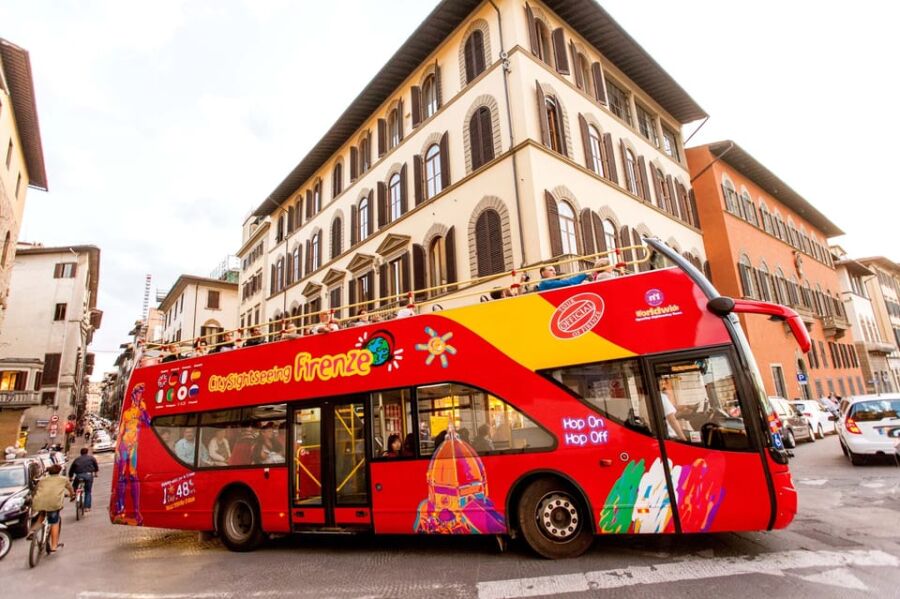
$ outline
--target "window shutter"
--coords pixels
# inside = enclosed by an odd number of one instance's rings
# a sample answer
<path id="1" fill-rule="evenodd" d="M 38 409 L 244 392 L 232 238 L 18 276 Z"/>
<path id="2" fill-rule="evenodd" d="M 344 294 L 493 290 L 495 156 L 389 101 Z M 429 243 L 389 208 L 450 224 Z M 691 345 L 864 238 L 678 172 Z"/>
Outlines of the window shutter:
<path id="1" fill-rule="evenodd" d="M 691 215 L 692 224 L 699 229 L 700 225 L 699 215 L 697 209 L 695 195 L 693 189 L 690 189 L 688 196 L 688 204 Z"/>
<path id="2" fill-rule="evenodd" d="M 295 229 L 299 229 L 303 222 L 303 213 L 302 198 L 298 199 L 295 205 Z"/>
<path id="3" fill-rule="evenodd" d="M 441 170 L 442 190 L 446 189 L 450 184 L 450 162 L 449 151 L 448 132 L 445 132 L 441 138 L 440 144 L 441 166 Z"/>
<path id="4" fill-rule="evenodd" d="M 479 111 L 475 112 L 470 120 L 469 125 L 469 135 L 472 169 L 476 170 L 485 163 L 482 154 L 483 145 L 481 137 L 481 129 L 479 115 Z"/>
<path id="5" fill-rule="evenodd" d="M 666 185 L 668 193 L 667 197 L 670 207 L 670 212 L 678 218 L 683 219 L 684 217 L 679 211 L 675 194 L 674 182 L 671 175 L 666 175 Z"/>
<path id="6" fill-rule="evenodd" d="M 494 211 L 490 210 L 486 210 L 478 218 L 476 222 L 475 238 L 476 246 L 477 272 L 479 277 L 493 274 L 491 250 L 491 245 L 490 214 Z"/>
<path id="7" fill-rule="evenodd" d="M 629 228 L 626 225 L 620 228 L 619 237 L 619 243 L 622 248 L 627 248 L 632 245 Z M 633 265 L 627 264 L 633 260 L 633 253 L 631 249 L 623 249 L 621 255 L 621 260 L 626 263 L 626 267 L 628 270 L 632 270 Z"/>
<path id="8" fill-rule="evenodd" d="M 601 153 L 601 159 L 603 160 L 604 170 L 609 180 L 617 184 L 618 184 L 617 170 L 614 158 L 614 149 L 612 139 L 612 135 L 606 132 L 603 136 L 603 149 L 606 151 Z"/>
<path id="9" fill-rule="evenodd" d="M 270 281 L 270 294 L 274 294 L 276 287 L 276 266 L 271 264 Z M 45 369 L 46 371 L 46 366 Z"/>
<path id="10" fill-rule="evenodd" d="M 607 251 L 609 249 L 606 244 L 606 237 L 604 232 L 602 219 L 600 217 L 597 213 L 592 213 L 592 218 L 594 234 L 596 241 L 596 250 L 598 253 Z"/>
<path id="11" fill-rule="evenodd" d="M 467 84 L 473 80 L 478 74 L 476 63 L 475 33 L 472 33 L 465 42 L 464 49 L 466 84 Z"/>
<path id="12" fill-rule="evenodd" d="M 351 232 L 350 239 L 351 247 L 358 242 L 358 207 L 354 205 L 350 207 Z"/>
<path id="13" fill-rule="evenodd" d="M 378 213 L 377 217 L 378 221 L 378 227 L 381 228 L 387 224 L 387 191 L 385 183 L 381 182 L 378 182 L 377 187 L 377 193 Z"/>
<path id="14" fill-rule="evenodd" d="M 348 314 L 351 316 L 357 315 L 360 308 L 353 305 L 357 303 L 356 291 L 357 293 L 357 281 L 358 280 L 354 279 L 349 282 L 348 291 Z"/>
<path id="15" fill-rule="evenodd" d="M 309 219 L 315 214 L 314 209 L 313 203 L 312 194 L 311 190 L 306 190 L 306 205 L 307 219 Z"/>
<path id="16" fill-rule="evenodd" d="M 539 55 L 539 44 L 537 34 L 535 18 L 532 10 L 528 3 L 526 3 L 525 7 L 529 30 L 529 34 L 532 52 L 535 56 Z"/>
<path id="17" fill-rule="evenodd" d="M 579 123 L 583 144 L 585 159 L 585 165 L 589 170 L 593 170 L 592 152 L 590 142 L 590 136 L 587 122 L 583 115 L 579 113 Z"/>
<path id="18" fill-rule="evenodd" d="M 423 161 L 422 156 L 418 155 L 413 156 L 414 166 L 414 187 L 415 205 L 418 206 L 424 201 L 423 186 Z"/>
<path id="19" fill-rule="evenodd" d="M 561 26 L 553 31 L 551 36 L 553 42 L 556 67 L 557 71 L 562 74 L 570 74 L 568 56 L 566 50 L 564 30 Z"/>
<path id="20" fill-rule="evenodd" d="M 358 176 L 358 150 L 355 146 L 350 148 L 350 174 L 351 180 L 355 180 Z"/>
<path id="21" fill-rule="evenodd" d="M 365 158 L 366 170 L 372 167 L 372 135 L 370 129 L 366 134 L 366 141 L 365 150 L 366 154 Z"/>
<path id="22" fill-rule="evenodd" d="M 399 136 L 400 140 L 402 141 L 404 137 L 404 128 L 403 124 L 404 118 L 404 109 L 403 100 L 401 97 L 398 101 L 397 113 Z"/>
<path id="23" fill-rule="evenodd" d="M 457 283 L 456 257 L 455 228 L 451 226 L 445 238 L 445 246 L 446 268 L 447 283 Z"/>
<path id="24" fill-rule="evenodd" d="M 408 252 L 403 254 L 401 258 L 401 293 L 407 293 L 411 291 L 410 278 L 410 253 Z M 405 301 L 405 298 L 401 298 L 401 301 Z"/>
<path id="25" fill-rule="evenodd" d="M 411 113 L 412 127 L 415 128 L 420 124 L 422 112 L 422 101 L 421 92 L 419 86 L 412 86 L 411 91 Z"/>
<path id="26" fill-rule="evenodd" d="M 478 116 L 480 125 L 481 145 L 483 164 L 488 162 L 494 159 L 494 153 L 493 134 L 490 110 L 485 106 L 479 111 Z"/>
<path id="27" fill-rule="evenodd" d="M 408 169 L 406 163 L 404 163 L 400 172 L 400 187 L 401 209 L 401 214 L 405 214 L 408 210 L 407 173 Z"/>
<path id="28" fill-rule="evenodd" d="M 578 59 L 578 54 L 573 41 L 570 41 L 569 45 L 573 71 L 575 76 L 576 85 L 580 90 L 585 90 L 585 84 L 579 64 Z"/>
<path id="29" fill-rule="evenodd" d="M 546 98 L 540 83 L 536 80 L 536 87 L 537 99 L 541 128 L 542 142 L 545 146 L 550 147 L 550 138 L 549 125 L 547 113 Z"/>
<path id="30" fill-rule="evenodd" d="M 388 263 L 383 263 L 379 268 L 379 298 L 382 300 L 381 305 L 383 306 L 388 302 L 384 300 L 388 295 Z"/>
<path id="31" fill-rule="evenodd" d="M 607 104 L 605 89 L 603 84 L 602 69 L 599 62 L 593 62 L 591 66 L 594 90 L 594 95 L 597 101 L 602 104 Z"/>
<path id="32" fill-rule="evenodd" d="M 419 244 L 413 244 L 412 250 L 413 266 L 413 283 L 415 294 L 415 302 L 423 301 L 428 295 L 421 291 L 427 287 L 426 278 L 426 252 L 424 247 Z M 435 285 L 439 282 L 433 282 L 432 285 Z"/>
<path id="33" fill-rule="evenodd" d="M 692 218 L 687 205 L 687 195 L 684 187 L 679 181 L 676 185 L 678 202 L 682 220 L 688 223 L 691 223 Z"/>
<path id="34" fill-rule="evenodd" d="M 307 276 L 313 271 L 312 263 L 311 240 L 306 240 L 306 250 L 305 273 Z"/>
<path id="35" fill-rule="evenodd" d="M 367 235 L 372 235 L 375 221 L 374 191 L 370 190 L 368 198 L 368 204 L 367 208 L 368 212 L 367 227 Z"/>
<path id="36" fill-rule="evenodd" d="M 342 253 L 343 249 L 343 224 L 342 219 L 336 219 L 333 228 L 333 235 L 336 240 L 336 250 L 333 256 L 333 259 L 337 257 Z"/>
<path id="37" fill-rule="evenodd" d="M 666 211 L 668 211 L 659 174 L 657 169 L 652 164 L 650 169 L 658 207 Z M 642 155 L 640 159 L 644 159 Z"/>
<path id="38" fill-rule="evenodd" d="M 562 244 L 557 203 L 549 191 L 545 191 L 545 200 L 547 213 L 551 250 L 551 255 L 554 257 L 562 255 Z"/>
<path id="39" fill-rule="evenodd" d="M 647 173 L 645 160 L 643 155 L 638 156 L 637 168 L 640 185 L 640 189 L 642 190 L 644 200 L 649 202 L 651 201 L 648 177 Z"/>
<path id="40" fill-rule="evenodd" d="M 384 155 L 386 151 L 387 141 L 387 125 L 385 119 L 379 118 L 377 122 L 377 133 L 378 155 L 380 157 Z"/>
<path id="41" fill-rule="evenodd" d="M 595 253 L 595 240 L 593 228 L 593 224 L 592 211 L 588 208 L 584 208 L 581 213 L 582 243 L 582 255 L 591 255 Z"/>
<path id="42" fill-rule="evenodd" d="M 442 83 L 439 64 L 435 63 L 434 70 L 434 80 L 435 92 L 437 103 L 439 109 L 442 105 Z"/>

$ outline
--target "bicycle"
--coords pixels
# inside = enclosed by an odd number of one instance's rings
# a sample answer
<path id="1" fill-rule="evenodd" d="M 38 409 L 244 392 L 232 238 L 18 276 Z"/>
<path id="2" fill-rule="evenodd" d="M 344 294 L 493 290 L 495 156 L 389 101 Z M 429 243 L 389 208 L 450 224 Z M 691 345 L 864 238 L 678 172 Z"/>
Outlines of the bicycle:
<path id="1" fill-rule="evenodd" d="M 37 528 L 32 528 L 31 541 L 28 554 L 28 565 L 31 569 L 37 566 L 45 552 L 49 555 L 51 553 L 50 544 L 50 526 L 47 521 L 46 512 L 41 511 L 38 516 L 40 524 Z M 60 519 L 60 532 L 63 523 Z"/>
<path id="2" fill-rule="evenodd" d="M 84 498 L 84 486 L 81 480 L 76 477 L 74 481 L 76 496 L 75 494 L 76 521 L 78 521 L 85 516 Z"/>

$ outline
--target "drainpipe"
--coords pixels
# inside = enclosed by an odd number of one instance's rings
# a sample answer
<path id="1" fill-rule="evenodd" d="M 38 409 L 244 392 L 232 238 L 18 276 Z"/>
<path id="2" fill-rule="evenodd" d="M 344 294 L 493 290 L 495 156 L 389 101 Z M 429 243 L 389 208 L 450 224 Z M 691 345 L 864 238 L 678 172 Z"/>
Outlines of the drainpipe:
<path id="1" fill-rule="evenodd" d="M 497 14 L 500 48 L 500 58 L 503 63 L 502 69 L 503 73 L 504 92 L 509 134 L 509 148 L 511 152 L 515 144 L 515 140 L 513 130 L 513 123 L 511 113 L 511 105 L 508 79 L 510 70 L 508 58 L 503 40 L 501 12 L 493 0 L 489 0 L 489 2 Z M 512 165 L 514 181 L 514 188 L 517 217 L 519 228 L 519 235 L 521 258 L 522 265 L 526 263 L 523 223 L 516 155 L 512 154 Z"/>

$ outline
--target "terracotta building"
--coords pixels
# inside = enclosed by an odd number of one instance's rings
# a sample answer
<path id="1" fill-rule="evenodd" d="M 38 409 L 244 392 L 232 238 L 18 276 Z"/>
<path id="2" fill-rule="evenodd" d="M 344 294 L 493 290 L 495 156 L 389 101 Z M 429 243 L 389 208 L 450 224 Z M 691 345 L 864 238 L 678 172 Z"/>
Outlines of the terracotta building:
<path id="1" fill-rule="evenodd" d="M 863 380 L 853 335 L 841 295 L 841 285 L 826 239 L 844 233 L 810 203 L 733 141 L 722 141 L 686 150 L 713 284 L 723 295 L 775 302 L 790 306 L 802 316 L 813 341 L 812 350 L 804 357 L 783 324 L 763 319 L 740 317 L 770 394 L 790 399 L 819 397 L 832 393 L 843 396 L 860 392 Z"/>
<path id="2" fill-rule="evenodd" d="M 704 117 L 706 112 L 593 0 L 521 1 L 443 0 L 437 6 L 310 151 L 248 218 L 243 227 L 240 319 L 243 325 L 330 309 L 345 319 L 347 304 L 372 301 L 413 290 L 487 277 L 480 286 L 464 291 L 478 293 L 510 282 L 498 274 L 554 258 L 599 253 L 639 241 L 642 235 L 657 235 L 701 266 L 704 256 L 697 216 L 689 197 L 689 177 L 681 140 L 681 126 Z M 442 288 L 419 296 L 419 309 L 454 305 L 454 296 Z"/>

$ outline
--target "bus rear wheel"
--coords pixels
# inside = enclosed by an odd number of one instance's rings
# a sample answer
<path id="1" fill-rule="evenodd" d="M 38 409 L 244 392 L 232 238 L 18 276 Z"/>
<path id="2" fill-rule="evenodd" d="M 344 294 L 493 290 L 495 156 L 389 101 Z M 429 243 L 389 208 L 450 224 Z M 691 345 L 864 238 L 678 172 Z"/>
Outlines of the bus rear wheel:
<path id="1" fill-rule="evenodd" d="M 518 515 L 519 527 L 528 545 L 541 556 L 550 559 L 572 558 L 580 555 L 590 547 L 593 538 L 589 513 L 580 496 L 558 481 L 551 479 L 539 479 L 529 485 L 521 496 L 518 507 Z"/>
<path id="2" fill-rule="evenodd" d="M 249 492 L 241 490 L 233 492 L 223 499 L 219 512 L 218 532 L 225 546 L 231 551 L 242 552 L 252 551 L 260 545 L 264 536 L 260 523 L 259 511 L 256 500 Z"/>

